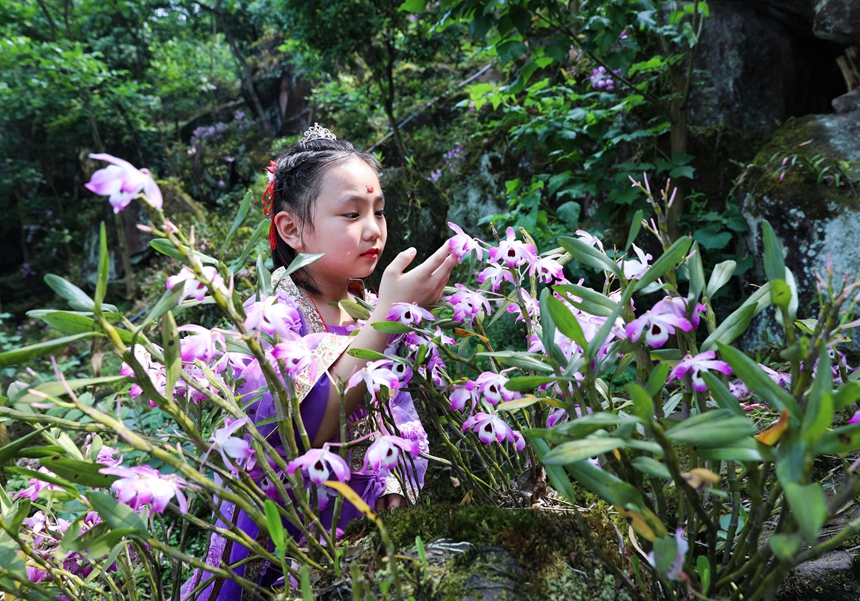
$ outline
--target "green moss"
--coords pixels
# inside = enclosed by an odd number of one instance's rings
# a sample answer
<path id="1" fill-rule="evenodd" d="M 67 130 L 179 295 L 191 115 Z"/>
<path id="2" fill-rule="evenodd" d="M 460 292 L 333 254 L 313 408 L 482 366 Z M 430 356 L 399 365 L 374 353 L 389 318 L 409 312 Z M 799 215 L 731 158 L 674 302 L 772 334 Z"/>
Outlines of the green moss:
<path id="1" fill-rule="evenodd" d="M 570 513 L 523 509 L 508 510 L 483 506 L 436 505 L 432 507 L 399 512 L 384 519 L 395 546 L 415 561 L 400 561 L 400 573 L 405 595 L 429 600 L 492 599 L 600 600 L 631 599 L 586 545 Z M 353 580 L 354 598 L 379 598 L 379 584 L 390 578 L 387 564 L 378 560 L 379 536 L 375 532 L 357 542 L 366 551 L 352 563 L 359 567 L 353 574 L 364 574 Z M 591 534 L 614 564 L 627 571 L 630 561 L 619 554 L 612 525 L 604 511 L 593 511 L 585 515 Z M 470 544 L 461 546 L 458 552 L 440 554 L 434 542 L 441 539 Z M 419 561 L 415 546 L 415 537 L 419 535 L 428 551 L 427 568 Z"/>
<path id="2" fill-rule="evenodd" d="M 808 219 L 820 219 L 828 217 L 833 207 L 860 208 L 860 199 L 843 182 L 840 188 L 827 181 L 819 181 L 823 168 L 829 169 L 824 173 L 832 175 L 838 172 L 837 161 L 845 159 L 829 143 L 830 136 L 817 116 L 811 115 L 795 119 L 791 119 L 774 132 L 773 136 L 758 152 L 752 162 L 752 169 L 747 172 L 743 182 L 744 189 L 759 197 L 779 198 L 781 206 L 802 207 Z M 785 156 L 795 163 L 783 172 L 778 171 Z M 852 169 L 860 169 L 860 164 L 853 164 Z M 812 166 L 814 161 L 820 161 L 819 166 Z"/>

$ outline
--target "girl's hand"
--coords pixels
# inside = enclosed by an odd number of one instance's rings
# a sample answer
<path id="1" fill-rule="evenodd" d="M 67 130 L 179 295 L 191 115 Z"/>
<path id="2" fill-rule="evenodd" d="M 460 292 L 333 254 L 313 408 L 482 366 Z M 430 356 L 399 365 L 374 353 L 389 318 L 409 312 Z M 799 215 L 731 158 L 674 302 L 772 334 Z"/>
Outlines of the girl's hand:
<path id="1" fill-rule="evenodd" d="M 439 301 L 447 284 L 451 272 L 457 261 L 446 243 L 420 265 L 406 273 L 404 271 L 418 253 L 414 247 L 399 253 L 384 271 L 380 286 L 378 306 L 387 311 L 394 302 L 416 303 L 424 307 L 432 305 Z"/>
<path id="2" fill-rule="evenodd" d="M 378 514 L 386 511 L 391 512 L 404 508 L 406 505 L 406 500 L 404 496 L 396 493 L 392 493 L 381 497 L 377 500 L 375 508 Z"/>

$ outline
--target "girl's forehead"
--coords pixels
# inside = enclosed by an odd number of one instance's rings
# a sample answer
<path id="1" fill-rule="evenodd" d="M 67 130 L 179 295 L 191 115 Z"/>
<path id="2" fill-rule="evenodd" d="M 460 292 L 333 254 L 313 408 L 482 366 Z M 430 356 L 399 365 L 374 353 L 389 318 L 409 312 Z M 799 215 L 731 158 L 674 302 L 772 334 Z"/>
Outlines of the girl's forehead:
<path id="1" fill-rule="evenodd" d="M 347 161 L 334 165 L 327 170 L 322 180 L 320 188 L 320 200 L 328 198 L 332 200 L 352 198 L 374 200 L 381 197 L 382 193 L 377 174 L 371 166 L 358 157 L 353 157 Z"/>

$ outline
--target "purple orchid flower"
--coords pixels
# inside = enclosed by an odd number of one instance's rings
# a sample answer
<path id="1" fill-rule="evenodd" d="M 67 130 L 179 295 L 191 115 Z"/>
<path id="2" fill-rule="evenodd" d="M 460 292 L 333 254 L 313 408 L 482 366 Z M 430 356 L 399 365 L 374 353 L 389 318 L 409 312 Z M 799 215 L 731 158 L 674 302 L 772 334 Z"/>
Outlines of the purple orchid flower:
<path id="1" fill-rule="evenodd" d="M 85 187 L 95 194 L 103 196 L 108 196 L 115 213 L 122 211 L 134 198 L 143 193 L 148 203 L 156 209 L 161 210 L 163 203 L 162 195 L 149 170 L 145 169 L 138 170 L 128 162 L 108 154 L 89 154 L 90 159 L 105 161 L 113 164 L 95 172 Z"/>
<path id="2" fill-rule="evenodd" d="M 415 303 L 407 303 L 397 302 L 393 303 L 386 317 L 387 320 L 399 322 L 408 325 L 418 325 L 424 320 L 432 322 L 435 318 L 432 313 L 421 307 Z"/>
<path id="3" fill-rule="evenodd" d="M 692 370 L 691 377 L 692 385 L 695 391 L 704 392 L 709 389 L 700 375 L 711 370 L 718 371 L 726 375 L 732 374 L 732 369 L 726 362 L 719 360 L 715 360 L 715 351 L 707 351 L 700 353 L 694 357 L 688 354 L 682 359 L 670 373 L 668 381 L 676 379 L 682 380 L 687 372 Z"/>
<path id="4" fill-rule="evenodd" d="M 443 299 L 451 303 L 454 313 L 454 320 L 471 324 L 475 316 L 483 309 L 486 314 L 490 314 L 492 310 L 488 300 L 483 294 L 471 290 L 460 283 L 456 283 L 457 292 Z"/>
<path id="5" fill-rule="evenodd" d="M 474 411 L 476 405 L 480 398 L 476 382 L 472 381 L 468 381 L 463 385 L 454 387 L 449 397 L 451 410 L 463 411 L 467 402 L 471 403 L 470 411 Z"/>
<path id="6" fill-rule="evenodd" d="M 508 227 L 506 231 L 506 238 L 501 240 L 498 247 L 493 247 L 489 249 L 489 257 L 491 261 L 496 262 L 502 259 L 507 266 L 513 268 L 518 267 L 525 263 L 531 264 L 537 257 L 536 251 L 533 245 L 517 240 L 513 227 Z"/>
<path id="7" fill-rule="evenodd" d="M 371 397 L 372 402 L 376 402 L 376 395 L 382 387 L 387 387 L 392 397 L 399 388 L 400 382 L 397 376 L 390 368 L 392 361 L 384 359 L 374 361 L 368 362 L 365 367 L 351 376 L 347 384 L 347 388 L 353 388 L 363 382 L 364 382 Z"/>
<path id="8" fill-rule="evenodd" d="M 665 298 L 659 301 L 653 306 L 651 310 L 658 313 L 670 313 L 678 317 L 682 317 L 686 318 L 688 303 L 686 299 L 679 297 L 666 296 Z M 692 324 L 693 329 L 697 329 L 700 322 L 701 314 L 706 313 L 706 307 L 700 303 L 696 303 L 689 319 Z"/>
<path id="9" fill-rule="evenodd" d="M 501 401 L 508 402 L 519 396 L 518 393 L 509 390 L 504 387 L 508 379 L 503 373 L 484 372 L 476 378 L 475 383 L 478 393 L 483 395 L 485 400 L 492 405 L 496 405 Z"/>
<path id="10" fill-rule="evenodd" d="M 517 451 L 522 451 L 525 447 L 525 441 L 521 434 L 517 431 L 512 429 L 505 421 L 495 415 L 479 412 L 474 415 L 465 421 L 462 428 L 464 432 L 470 429 L 478 434 L 479 440 L 485 444 L 491 444 L 496 441 L 499 444 L 506 440 L 514 444 Z"/>
<path id="11" fill-rule="evenodd" d="M 196 300 L 203 300 L 207 293 L 207 284 L 211 285 L 216 288 L 224 289 L 224 282 L 214 266 L 205 266 L 202 268 L 203 274 L 203 281 L 199 280 L 193 270 L 184 265 L 178 274 L 167 278 L 166 284 L 167 290 L 172 290 L 179 285 L 183 286 L 182 294 L 179 299 L 180 304 L 186 298 L 190 296 Z"/>
<path id="12" fill-rule="evenodd" d="M 262 331 L 271 336 L 277 333 L 284 337 L 288 337 L 292 334 L 300 331 L 301 325 L 301 318 L 295 307 L 290 304 L 278 302 L 278 295 L 272 295 L 246 306 L 246 313 L 247 317 L 244 323 L 245 328 L 251 331 Z"/>
<path id="13" fill-rule="evenodd" d="M 548 284 L 560 280 L 564 280 L 563 266 L 555 260 L 563 255 L 558 254 L 542 257 L 536 257 L 531 263 L 529 274 L 537 277 L 538 281 Z"/>
<path id="14" fill-rule="evenodd" d="M 855 412 L 853 416 L 849 419 L 847 423 L 852 425 L 855 424 L 860 423 L 860 409 L 859 411 Z"/>
<path id="15" fill-rule="evenodd" d="M 400 454 L 401 449 L 416 457 L 420 452 L 420 448 L 417 442 L 399 437 L 390 436 L 381 436 L 374 441 L 367 450 L 364 459 L 364 464 L 365 470 L 369 469 L 374 472 L 378 472 L 384 469 L 389 470 L 395 468 Z"/>
<path id="16" fill-rule="evenodd" d="M 490 263 L 487 267 L 478 274 L 477 278 L 478 284 L 488 280 L 491 282 L 491 290 L 494 292 L 499 289 L 503 281 L 507 281 L 513 284 L 514 280 L 512 275 L 509 270 L 505 268 L 505 266 L 495 263 Z"/>
<path id="17" fill-rule="evenodd" d="M 208 363 L 212 359 L 226 351 L 226 344 L 223 334 L 214 329 L 210 330 L 194 324 L 179 326 L 178 331 L 187 332 L 194 332 L 193 335 L 184 337 L 180 342 L 182 362 L 193 362 L 196 358 Z M 221 350 L 217 348 L 220 344 Z"/>
<path id="18" fill-rule="evenodd" d="M 455 231 L 455 235 L 447 241 L 451 251 L 458 257 L 458 263 L 462 263 L 465 257 L 469 256 L 472 250 L 475 250 L 479 260 L 483 260 L 484 250 L 480 244 L 479 241 L 465 233 L 459 226 L 449 221 L 448 226 Z"/>
<path id="19" fill-rule="evenodd" d="M 791 373 L 778 372 L 762 364 L 758 364 L 760 368 L 765 371 L 768 376 L 778 385 L 786 390 L 790 391 L 791 387 Z"/>
<path id="20" fill-rule="evenodd" d="M 638 279 L 642 277 L 650 266 L 648 262 L 653 258 L 633 243 L 632 247 L 636 254 L 638 259 L 619 261 L 619 265 L 623 268 L 624 276 L 629 280 Z"/>
<path id="21" fill-rule="evenodd" d="M 601 240 L 595 236 L 584 230 L 577 230 L 575 233 L 579 239 L 593 247 L 595 247 L 602 251 L 604 251 L 603 245 Z"/>
<path id="22" fill-rule="evenodd" d="M 321 484 L 330 479 L 332 472 L 338 481 L 342 482 L 349 480 L 351 473 L 346 461 L 338 455 L 329 451 L 325 445 L 323 448 L 310 450 L 300 457 L 289 462 L 286 472 L 292 475 L 298 467 L 306 470 L 311 481 L 316 484 Z"/>
<path id="23" fill-rule="evenodd" d="M 677 553 L 673 562 L 667 571 L 666 576 L 669 580 L 676 581 L 686 580 L 686 576 L 683 572 L 683 566 L 685 557 L 689 549 L 689 542 L 683 537 L 683 528 L 678 528 L 675 535 L 677 547 Z M 656 563 L 653 551 L 648 554 L 647 558 L 650 565 L 656 569 Z"/>
<path id="24" fill-rule="evenodd" d="M 179 507 L 180 513 L 185 514 L 188 510 L 187 499 L 181 490 L 192 487 L 186 480 L 175 474 L 164 475 L 146 464 L 135 467 L 126 467 L 118 466 L 110 468 L 103 468 L 99 470 L 101 474 L 114 475 L 121 477 L 110 486 L 118 493 L 118 500 L 136 510 L 142 505 L 151 504 L 152 510 L 160 514 L 163 513 L 169 501 L 175 496 Z"/>
<path id="25" fill-rule="evenodd" d="M 214 435 L 209 440 L 213 442 L 206 456 L 213 451 L 218 452 L 221 456 L 224 463 L 234 474 L 238 474 L 238 466 L 231 462 L 229 458 L 241 460 L 251 458 L 255 453 L 250 444 L 244 439 L 232 436 L 232 434 L 247 423 L 248 418 L 243 418 L 236 420 L 232 420 L 228 417 L 225 421 L 225 426 L 215 431 Z"/>
<path id="26" fill-rule="evenodd" d="M 285 339 L 274 346 L 271 351 L 271 356 L 276 359 L 284 361 L 286 373 L 294 378 L 307 368 L 311 367 L 309 376 L 312 380 L 316 377 L 317 365 L 315 356 L 303 338 L 291 331 L 289 331 Z"/>
<path id="27" fill-rule="evenodd" d="M 659 314 L 649 311 L 629 323 L 626 328 L 626 335 L 631 342 L 638 342 L 642 337 L 644 330 L 646 343 L 654 348 L 660 348 L 668 341 L 669 335 L 675 334 L 676 328 L 688 333 L 692 328 L 692 324 L 685 318 L 668 313 Z"/>

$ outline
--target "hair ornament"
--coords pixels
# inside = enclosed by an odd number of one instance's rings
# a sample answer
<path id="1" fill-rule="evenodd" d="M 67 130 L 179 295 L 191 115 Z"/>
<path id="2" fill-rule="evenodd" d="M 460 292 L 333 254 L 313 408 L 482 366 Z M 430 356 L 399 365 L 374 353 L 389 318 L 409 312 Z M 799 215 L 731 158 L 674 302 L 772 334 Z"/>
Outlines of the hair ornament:
<path id="1" fill-rule="evenodd" d="M 261 198 L 264 208 L 264 215 L 268 217 L 273 213 L 275 189 L 275 175 L 278 163 L 271 160 L 266 170 L 266 174 L 268 179 L 268 185 Z M 276 229 L 273 220 L 270 225 L 269 240 L 271 248 L 275 249 L 277 241 Z"/>
<path id="2" fill-rule="evenodd" d="M 322 139 L 337 140 L 337 138 L 329 129 L 322 127 L 316 122 L 315 122 L 313 127 L 311 127 L 303 134 L 303 138 L 301 141 L 302 146 L 303 146 L 310 141 Z"/>

